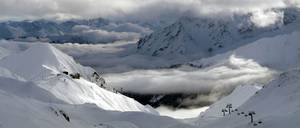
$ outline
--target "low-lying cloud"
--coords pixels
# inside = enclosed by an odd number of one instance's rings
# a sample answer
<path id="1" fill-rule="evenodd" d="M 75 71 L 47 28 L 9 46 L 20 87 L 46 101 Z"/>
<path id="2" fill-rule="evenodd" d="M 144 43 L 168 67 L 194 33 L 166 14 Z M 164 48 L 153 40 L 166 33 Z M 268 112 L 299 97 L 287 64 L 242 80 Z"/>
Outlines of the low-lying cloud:
<path id="1" fill-rule="evenodd" d="M 252 60 L 245 59 L 232 56 L 221 64 L 204 69 L 192 69 L 186 68 L 171 70 L 143 70 L 135 71 L 119 74 L 108 74 L 104 77 L 107 81 L 108 85 L 112 86 L 118 89 L 122 88 L 125 91 L 138 93 L 145 94 L 157 94 L 180 93 L 185 93 L 189 94 L 192 93 L 203 94 L 203 98 L 210 101 L 214 101 L 232 91 L 236 86 L 240 85 L 258 83 L 267 83 L 273 76 L 275 72 L 265 67 L 261 66 Z"/>
<path id="2" fill-rule="evenodd" d="M 258 12 L 253 12 L 251 18 L 251 20 L 256 26 L 261 27 L 265 27 L 278 23 L 276 22 L 281 22 L 284 17 L 284 16 L 283 12 L 266 11 L 256 11 Z"/>
<path id="3" fill-rule="evenodd" d="M 104 0 L 1 0 L 0 11 L 0 20 L 12 20 L 28 19 L 45 18 L 58 19 L 81 18 L 94 18 L 101 17 L 111 19 L 146 19 L 169 18 L 176 17 L 190 13 L 194 14 L 221 13 L 228 13 L 247 12 L 255 10 L 262 10 L 272 8 L 278 8 L 290 6 L 299 6 L 300 0 L 108 0 L 110 1 Z"/>
<path id="4" fill-rule="evenodd" d="M 77 25 L 72 28 L 75 33 L 74 34 L 79 36 L 80 37 L 84 38 L 85 41 L 92 42 L 113 42 L 121 40 L 127 40 L 129 41 L 138 39 L 141 35 L 139 33 L 129 32 L 122 32 L 108 31 L 101 29 L 95 29 L 88 27 L 90 26 L 81 25 Z"/>

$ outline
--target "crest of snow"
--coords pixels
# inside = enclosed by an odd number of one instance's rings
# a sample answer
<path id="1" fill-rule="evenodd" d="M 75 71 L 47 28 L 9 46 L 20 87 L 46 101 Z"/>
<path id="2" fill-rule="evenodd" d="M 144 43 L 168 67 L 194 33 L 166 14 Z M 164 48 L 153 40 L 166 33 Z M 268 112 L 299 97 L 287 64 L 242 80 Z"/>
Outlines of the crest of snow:
<path id="1" fill-rule="evenodd" d="M 68 71 L 71 73 L 81 72 L 85 77 L 88 73 L 94 71 L 90 68 L 84 67 L 78 64 L 70 57 L 58 50 L 51 46 L 50 44 L 43 43 L 38 45 L 36 44 L 33 45 L 25 51 L 17 54 L 12 54 L 8 56 L 0 61 L 0 66 L 6 68 L 12 72 L 28 80 L 45 77 L 51 73 L 45 66 L 52 67 L 56 69 L 58 71 Z"/>
<path id="2" fill-rule="evenodd" d="M 56 97 L 61 100 L 68 103 L 73 104 L 77 104 L 92 103 L 103 109 L 109 110 L 122 111 L 141 111 L 150 113 L 157 114 L 156 111 L 149 107 L 144 106 L 132 99 L 122 95 L 113 93 L 101 88 L 94 83 L 88 81 L 93 73 L 94 71 L 93 69 L 88 67 L 84 67 L 77 63 L 69 56 L 63 53 L 55 48 L 49 44 L 41 43 L 33 43 L 27 50 L 14 54 L 9 55 L 0 61 L 0 66 L 9 70 L 7 71 L 5 70 L 0 74 L 6 77 L 10 77 L 16 78 L 17 75 L 23 78 L 27 81 L 32 81 L 38 86 L 48 91 Z M 62 74 L 63 71 L 66 71 L 70 73 L 79 73 L 83 76 L 78 80 L 72 79 L 70 76 Z M 8 73 L 10 72 L 16 74 L 16 77 Z"/>

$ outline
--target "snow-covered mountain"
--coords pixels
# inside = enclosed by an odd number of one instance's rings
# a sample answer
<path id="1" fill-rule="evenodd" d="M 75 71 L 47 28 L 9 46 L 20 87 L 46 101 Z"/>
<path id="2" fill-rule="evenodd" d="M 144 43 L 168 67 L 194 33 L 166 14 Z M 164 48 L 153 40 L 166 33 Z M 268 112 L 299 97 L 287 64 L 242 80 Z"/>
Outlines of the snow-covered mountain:
<path id="1" fill-rule="evenodd" d="M 300 31 L 296 31 L 291 33 L 279 35 L 274 37 L 264 38 L 258 40 L 254 42 L 247 45 L 242 46 L 234 50 L 208 58 L 206 58 L 190 62 L 187 65 L 194 67 L 201 68 L 208 68 L 214 65 L 222 65 L 232 58 L 232 56 L 237 56 L 241 58 L 249 59 L 261 65 L 280 72 L 288 71 L 288 70 L 299 67 L 300 61 L 300 53 L 299 48 L 300 50 L 300 45 L 298 41 L 300 40 Z"/>
<path id="2" fill-rule="evenodd" d="M 125 111 L 142 111 L 146 112 L 155 113 L 151 108 L 145 107 L 132 99 L 126 97 L 122 95 L 116 94 L 107 90 L 103 89 L 105 86 L 105 82 L 103 78 L 95 78 L 96 71 L 88 67 L 84 67 L 77 63 L 69 56 L 63 53 L 55 48 L 49 44 L 41 43 L 33 43 L 29 48 L 22 52 L 9 55 L 0 60 L 0 67 L 4 69 L 1 76 L 5 76 L 11 78 L 21 81 L 29 82 L 33 82 L 34 86 L 37 86 L 47 91 L 59 99 L 67 103 L 72 104 L 77 104 L 92 103 L 98 105 L 100 108 L 108 110 Z M 79 79 L 73 76 L 79 74 Z M 6 73 L 9 71 L 11 73 Z"/>
<path id="3" fill-rule="evenodd" d="M 151 32 L 151 29 L 145 26 L 129 22 L 122 22 L 112 21 L 100 18 L 96 19 L 84 20 L 71 20 L 60 22 L 45 20 L 27 21 L 29 20 L 21 21 L 9 21 L 0 23 L 0 39 L 16 40 L 25 41 L 45 41 L 55 43 L 64 43 L 68 42 L 85 43 L 105 43 L 117 41 L 122 40 L 130 40 L 137 39 L 141 36 L 145 35 Z"/>
<path id="4" fill-rule="evenodd" d="M 10 49 L 6 49 L 8 55 L 4 56 L 0 61 L 0 105 L 0 128 L 23 127 L 37 128 L 42 127 L 49 128 L 56 127 L 61 128 L 72 127 L 79 128 L 84 127 L 107 128 L 137 128 L 141 127 L 146 128 L 157 128 L 182 127 L 193 128 L 193 126 L 189 125 L 168 117 L 159 116 L 155 110 L 148 106 L 144 106 L 132 99 L 117 93 L 112 92 L 105 89 L 95 82 L 93 78 L 94 70 L 88 67 L 84 67 L 77 63 L 69 56 L 56 49 L 52 45 L 43 43 L 26 43 L 23 45 L 16 42 L 7 42 L 18 47 L 23 47 L 22 51 L 17 52 Z M 80 73 L 80 78 L 73 77 L 74 73 Z"/>
<path id="5" fill-rule="evenodd" d="M 300 32 L 294 32 L 289 34 L 281 35 L 274 37 L 261 39 L 250 44 L 241 47 L 232 51 L 209 58 L 193 62 L 189 64 L 195 66 L 193 67 L 209 68 L 217 63 L 221 62 L 225 62 L 234 55 L 243 58 L 249 59 L 276 71 L 283 72 L 279 75 L 275 75 L 271 82 L 263 86 L 258 87 L 254 86 L 239 86 L 229 95 L 211 105 L 209 109 L 203 113 L 197 118 L 188 120 L 188 122 L 194 122 L 198 127 L 205 128 L 218 128 L 222 127 L 227 128 L 253 127 L 274 128 L 290 127 L 294 128 L 298 127 L 299 123 L 296 119 L 299 118 L 299 102 L 296 97 L 299 97 L 299 67 L 300 63 L 299 58 L 300 52 L 299 54 L 300 45 L 298 44 Z M 233 105 L 232 106 L 231 110 L 233 110 L 230 115 L 227 111 L 225 116 L 223 116 L 222 109 L 229 109 L 225 107 L 229 104 Z M 252 124 L 248 113 L 255 111 L 254 117 L 254 121 Z M 239 66 L 234 68 L 240 68 Z"/>
<path id="6" fill-rule="evenodd" d="M 157 115 L 140 112 L 126 112 L 110 111 L 104 110 L 93 104 L 85 103 L 87 104 L 69 104 L 61 100 L 48 91 L 31 82 L 26 82 L 8 78 L 0 77 L 0 114 L 0 128 L 13 128 L 17 127 L 34 128 L 51 128 L 55 127 L 60 128 L 80 128 L 84 127 L 103 128 L 141 128 L 139 127 L 148 128 L 167 128 L 171 127 L 180 128 L 180 127 L 193 128 L 192 126 L 182 123 L 174 119 L 167 117 L 161 117 Z M 112 98 L 118 94 L 113 95 L 106 95 L 115 100 L 118 99 Z M 110 99 L 106 99 L 98 102 L 106 102 Z M 131 103 L 126 103 L 121 107 L 125 107 Z M 108 93 L 102 92 L 103 96 Z M 68 90 L 64 90 L 66 93 Z"/>
<path id="7" fill-rule="evenodd" d="M 232 107 L 232 111 L 233 110 L 236 108 L 237 108 L 242 105 L 260 90 L 263 87 L 260 85 L 241 85 L 234 89 L 234 90 L 230 95 L 226 96 L 220 100 L 213 104 L 204 112 L 200 114 L 200 118 L 205 118 L 203 119 L 212 118 L 216 118 L 224 116 L 221 110 L 225 108 L 223 107 L 231 103 Z"/>
<path id="8" fill-rule="evenodd" d="M 271 128 L 280 128 L 284 127 L 297 128 L 299 125 L 299 121 L 297 120 L 300 116 L 299 109 L 299 104 L 300 104 L 298 99 L 299 95 L 299 75 L 299 69 L 296 69 L 283 73 L 277 78 L 263 88 L 259 91 L 242 105 L 238 107 L 236 112 L 235 110 L 232 114 L 228 115 L 228 112 L 223 118 L 222 116 L 216 117 L 212 117 L 209 119 L 205 117 L 199 117 L 198 124 L 201 128 L 221 128 L 219 127 L 228 128 L 238 128 L 242 127 L 247 128 L 258 126 L 256 127 Z M 254 121 L 252 124 L 248 112 L 255 112 L 253 117 Z M 221 109 L 214 112 L 217 112 L 221 115 Z M 226 102 L 231 103 L 231 100 Z M 224 109 L 226 106 L 223 106 Z"/>
<path id="9" fill-rule="evenodd" d="M 100 73 L 89 67 L 82 66 L 71 57 L 47 43 L 33 42 L 0 41 L 0 128 L 23 127 L 37 128 L 42 127 L 48 128 L 56 127 L 63 128 L 67 127 L 122 128 L 224 128 L 243 128 L 260 127 L 267 128 L 298 127 L 300 115 L 299 109 L 300 103 L 298 99 L 300 95 L 300 22 L 299 18 L 300 14 L 297 9 L 272 9 L 261 12 L 255 12 L 244 15 L 235 15 L 229 18 L 197 17 L 183 17 L 173 24 L 158 30 L 138 42 L 138 53 L 134 52 L 131 46 L 124 46 L 120 44 L 114 44 L 110 47 L 87 44 L 83 50 L 80 44 L 65 44 L 64 47 L 75 47 L 78 51 L 66 48 L 75 54 L 79 51 L 84 52 L 91 50 L 97 54 L 96 50 L 103 50 L 104 57 L 92 58 L 93 61 L 104 61 L 113 57 L 120 58 L 129 58 L 130 63 L 142 63 L 139 65 L 152 65 L 144 61 L 135 61 L 145 56 L 139 54 L 151 55 L 153 60 L 157 58 L 164 60 L 159 65 L 170 60 L 163 57 L 186 61 L 185 57 L 193 60 L 161 69 L 149 69 L 137 68 L 144 70 L 129 69 L 129 72 L 105 74 L 106 82 Z M 152 31 L 140 23 L 116 22 L 100 19 L 93 20 L 73 20 L 62 22 L 55 22 L 42 20 L 38 21 L 6 22 L 0 24 L 0 38 L 12 40 L 47 41 L 54 43 L 69 42 L 99 43 L 123 40 L 135 39 Z M 157 107 L 174 107 L 171 109 L 201 107 L 210 105 L 208 109 L 196 118 L 188 119 L 181 121 L 159 115 L 157 111 L 147 104 Z M 256 17 L 262 13 L 265 17 L 263 22 Z M 113 60 L 104 63 L 108 64 L 121 62 Z M 250 122 L 250 116 L 254 116 L 254 122 Z M 121 64 L 121 68 L 129 68 Z M 63 44 L 56 44 L 58 48 Z"/>
<path id="10" fill-rule="evenodd" d="M 169 26 L 156 31 L 150 35 L 139 40 L 137 48 L 139 53 L 155 56 L 165 56 L 169 57 L 184 56 L 189 56 L 199 58 L 208 57 L 231 50 L 252 42 L 258 39 L 265 37 L 278 35 L 284 33 L 288 33 L 300 29 L 299 20 L 299 13 L 297 9 L 276 9 L 263 12 L 269 15 L 274 15 L 274 18 L 270 24 L 266 25 L 261 25 L 261 23 L 265 21 L 258 22 L 256 19 L 258 14 L 254 13 L 250 13 L 246 15 L 236 15 L 229 17 L 224 16 L 216 18 L 217 17 L 203 17 L 199 18 L 187 17 L 183 17 L 173 24 Z"/>

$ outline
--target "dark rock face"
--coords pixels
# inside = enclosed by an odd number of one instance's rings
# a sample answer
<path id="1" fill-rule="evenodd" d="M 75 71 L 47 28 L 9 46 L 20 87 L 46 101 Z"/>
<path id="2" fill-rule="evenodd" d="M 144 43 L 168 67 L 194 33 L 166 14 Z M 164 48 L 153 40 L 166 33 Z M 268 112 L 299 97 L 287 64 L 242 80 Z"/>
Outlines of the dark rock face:
<path id="1" fill-rule="evenodd" d="M 201 107 L 209 105 L 213 103 L 209 101 L 204 101 L 191 103 L 183 102 L 186 100 L 195 100 L 198 96 L 200 94 L 182 94 L 178 93 L 174 94 L 141 94 L 125 92 L 123 94 L 136 100 L 142 104 L 145 105 L 149 105 L 155 108 L 156 108 L 163 105 L 164 106 L 166 106 L 174 108 L 182 108 L 197 107 Z"/>

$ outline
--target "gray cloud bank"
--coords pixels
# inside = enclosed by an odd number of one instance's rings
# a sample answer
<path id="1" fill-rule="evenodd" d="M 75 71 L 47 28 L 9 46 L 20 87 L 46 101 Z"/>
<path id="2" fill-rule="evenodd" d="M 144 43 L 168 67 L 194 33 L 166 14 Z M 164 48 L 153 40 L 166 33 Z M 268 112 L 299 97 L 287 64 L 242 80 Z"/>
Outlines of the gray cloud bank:
<path id="1" fill-rule="evenodd" d="M 300 2 L 299 0 L 108 0 L 40 0 L 0 0 L 0 20 L 15 20 L 47 18 L 60 20 L 74 18 L 92 18 L 101 17 L 111 19 L 131 19 L 135 20 L 142 19 L 170 18 L 184 15 L 188 13 L 198 15 L 224 12 L 226 13 L 245 12 L 261 10 L 272 8 L 280 8 L 290 6 L 298 6 Z"/>

